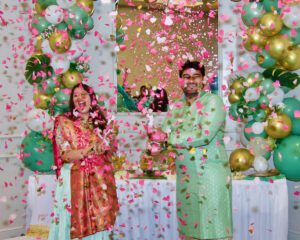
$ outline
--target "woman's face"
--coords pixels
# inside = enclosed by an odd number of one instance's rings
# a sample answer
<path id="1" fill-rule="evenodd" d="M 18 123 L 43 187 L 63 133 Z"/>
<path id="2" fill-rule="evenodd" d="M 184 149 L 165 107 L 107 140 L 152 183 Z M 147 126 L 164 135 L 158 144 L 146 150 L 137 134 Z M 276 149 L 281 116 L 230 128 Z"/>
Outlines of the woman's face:
<path id="1" fill-rule="evenodd" d="M 78 112 L 83 113 L 88 113 L 91 106 L 91 100 L 89 94 L 81 87 L 79 87 L 74 90 L 74 92 L 73 99 L 75 108 Z"/>

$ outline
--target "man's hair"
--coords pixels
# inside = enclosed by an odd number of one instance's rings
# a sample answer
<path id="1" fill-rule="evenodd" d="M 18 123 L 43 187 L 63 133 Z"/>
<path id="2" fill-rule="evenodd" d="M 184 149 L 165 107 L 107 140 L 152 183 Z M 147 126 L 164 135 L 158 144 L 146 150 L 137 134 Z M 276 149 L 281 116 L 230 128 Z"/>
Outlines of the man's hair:
<path id="1" fill-rule="evenodd" d="M 179 71 L 179 76 L 181 79 L 183 72 L 187 69 L 192 68 L 196 70 L 200 71 L 203 77 L 205 76 L 205 69 L 204 65 L 197 61 L 188 61 L 190 60 L 187 61 L 182 65 L 180 70 Z"/>

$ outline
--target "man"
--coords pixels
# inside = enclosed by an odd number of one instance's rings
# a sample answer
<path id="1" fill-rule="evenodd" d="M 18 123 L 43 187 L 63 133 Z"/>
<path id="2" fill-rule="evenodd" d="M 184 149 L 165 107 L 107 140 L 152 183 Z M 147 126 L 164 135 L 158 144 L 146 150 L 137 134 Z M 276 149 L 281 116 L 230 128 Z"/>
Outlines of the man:
<path id="1" fill-rule="evenodd" d="M 232 235 L 231 189 L 231 176 L 226 152 L 223 140 L 223 136 L 225 117 L 225 110 L 221 97 L 203 90 L 205 86 L 204 80 L 205 72 L 205 67 L 196 61 L 187 61 L 182 67 L 179 73 L 180 79 L 180 86 L 183 90 L 184 96 L 176 102 L 168 113 L 167 118 L 163 123 L 162 130 L 168 133 L 168 142 L 175 148 L 178 153 L 176 160 L 177 188 L 176 192 L 177 202 L 177 213 L 179 232 L 182 239 L 231 239 Z"/>

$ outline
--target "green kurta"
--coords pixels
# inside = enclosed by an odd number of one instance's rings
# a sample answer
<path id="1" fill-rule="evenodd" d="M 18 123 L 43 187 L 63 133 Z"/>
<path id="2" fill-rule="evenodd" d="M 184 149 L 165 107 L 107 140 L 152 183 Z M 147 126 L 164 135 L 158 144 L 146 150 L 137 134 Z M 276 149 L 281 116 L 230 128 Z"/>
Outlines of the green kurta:
<path id="1" fill-rule="evenodd" d="M 232 219 L 231 196 L 231 177 L 228 160 L 223 140 L 224 124 L 226 115 L 223 103 L 220 97 L 212 93 L 201 92 L 196 100 L 189 107 L 184 97 L 177 101 L 169 112 L 167 117 L 162 127 L 164 131 L 169 132 L 169 144 L 173 145 L 178 152 L 176 163 L 177 185 L 177 214 L 179 231 L 184 235 L 196 238 L 209 239 L 223 238 L 232 236 Z"/>

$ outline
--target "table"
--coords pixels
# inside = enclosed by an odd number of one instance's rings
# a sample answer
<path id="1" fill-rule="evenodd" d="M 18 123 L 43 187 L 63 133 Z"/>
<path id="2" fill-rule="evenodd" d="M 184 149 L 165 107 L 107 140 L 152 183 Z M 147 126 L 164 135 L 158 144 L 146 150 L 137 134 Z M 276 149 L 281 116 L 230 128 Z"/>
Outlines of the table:
<path id="1" fill-rule="evenodd" d="M 178 240 L 176 213 L 176 184 L 175 180 L 130 179 L 128 180 L 117 180 L 118 194 L 119 201 L 121 205 L 120 211 L 116 222 L 114 239 L 124 239 L 136 240 L 153 239 Z M 261 180 L 258 178 L 246 180 L 233 180 L 233 189 L 232 193 L 233 203 L 233 216 L 234 240 L 283 240 L 287 239 L 288 225 L 288 203 L 286 179 L 282 177 L 278 179 L 273 179 Z M 29 177 L 28 188 L 28 197 L 26 223 L 30 229 L 29 236 L 46 235 L 51 219 L 52 205 L 56 183 L 54 175 L 35 175 Z"/>

